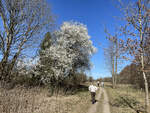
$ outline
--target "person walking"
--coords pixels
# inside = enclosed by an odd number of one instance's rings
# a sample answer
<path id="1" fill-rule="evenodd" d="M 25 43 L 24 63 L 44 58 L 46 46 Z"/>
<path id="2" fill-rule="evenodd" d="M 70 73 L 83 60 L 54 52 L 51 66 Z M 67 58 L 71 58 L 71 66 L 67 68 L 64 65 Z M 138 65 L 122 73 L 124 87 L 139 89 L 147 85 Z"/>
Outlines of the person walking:
<path id="1" fill-rule="evenodd" d="M 91 94 L 92 103 L 93 105 L 96 101 L 95 98 L 97 89 L 99 89 L 97 87 L 93 85 L 93 83 L 89 86 L 89 90 Z"/>
<path id="2" fill-rule="evenodd" d="M 97 85 L 99 88 L 100 83 L 101 82 L 97 81 Z"/>
<path id="3" fill-rule="evenodd" d="M 104 87 L 104 82 L 101 82 L 101 87 Z"/>

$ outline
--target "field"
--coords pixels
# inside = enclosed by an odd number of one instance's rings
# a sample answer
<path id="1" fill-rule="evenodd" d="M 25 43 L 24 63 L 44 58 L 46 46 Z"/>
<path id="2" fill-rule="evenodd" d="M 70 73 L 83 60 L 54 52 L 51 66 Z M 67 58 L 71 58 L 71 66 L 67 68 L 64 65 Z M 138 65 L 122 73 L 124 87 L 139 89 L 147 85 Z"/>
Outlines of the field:
<path id="1" fill-rule="evenodd" d="M 6 89 L 0 88 L 0 113 L 89 113 L 89 108 L 92 108 L 91 100 L 90 94 L 88 90 L 78 91 L 77 93 L 68 95 L 62 95 L 64 94 L 58 95 L 54 94 L 53 96 L 49 96 L 49 92 L 47 88 L 37 87 L 31 88 L 27 88 L 20 86 L 19 86 L 7 91 Z M 97 96 L 100 92 L 101 93 L 100 97 L 97 101 L 96 109 L 94 113 L 108 113 L 104 111 L 106 108 L 104 107 L 106 103 L 104 93 L 104 89 L 107 93 L 108 97 L 108 101 L 110 109 L 110 113 L 145 113 L 144 108 L 144 98 L 145 96 L 143 91 L 138 89 L 135 89 L 133 86 L 129 85 L 119 85 L 114 89 L 112 88 L 110 83 L 105 83 L 105 87 L 102 91 L 101 87 L 98 93 L 97 91 Z"/>
<path id="2" fill-rule="evenodd" d="M 0 92 L 0 113 L 86 113 L 88 109 L 87 109 L 90 104 L 90 94 L 86 91 L 81 91 L 73 95 L 66 95 L 68 96 L 62 95 L 56 95 L 49 97 L 49 93 L 47 89 L 39 88 L 40 87 L 35 88 L 27 89 L 23 87 L 18 87 L 11 90 L 2 89 L 1 87 Z"/>
<path id="3" fill-rule="evenodd" d="M 105 89 L 106 89 L 109 96 L 110 105 L 111 109 L 111 113 L 145 113 L 144 109 L 145 107 L 144 103 L 145 97 L 144 99 L 145 95 L 144 92 L 142 90 L 136 89 L 132 86 L 130 85 L 118 85 L 116 89 L 112 89 L 110 84 L 108 83 L 107 82 Z"/>

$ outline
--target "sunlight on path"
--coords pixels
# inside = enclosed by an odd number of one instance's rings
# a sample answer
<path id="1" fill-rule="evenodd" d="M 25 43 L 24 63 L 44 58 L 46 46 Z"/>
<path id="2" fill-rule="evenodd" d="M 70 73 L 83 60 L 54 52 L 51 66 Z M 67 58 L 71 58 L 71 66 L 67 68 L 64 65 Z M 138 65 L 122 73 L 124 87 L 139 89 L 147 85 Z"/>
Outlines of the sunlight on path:
<path id="1" fill-rule="evenodd" d="M 105 89 L 102 89 L 103 94 L 104 94 L 103 107 L 103 113 L 110 113 L 110 111 L 109 100 L 106 92 Z"/>

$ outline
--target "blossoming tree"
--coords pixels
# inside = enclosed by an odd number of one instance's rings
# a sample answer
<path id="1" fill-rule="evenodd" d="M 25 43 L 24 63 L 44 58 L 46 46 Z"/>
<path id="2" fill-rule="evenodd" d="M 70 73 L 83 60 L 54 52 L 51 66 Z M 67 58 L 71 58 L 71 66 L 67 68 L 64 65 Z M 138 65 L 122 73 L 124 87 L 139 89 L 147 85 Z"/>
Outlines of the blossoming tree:
<path id="1" fill-rule="evenodd" d="M 60 29 L 56 31 L 53 33 L 53 37 L 55 40 L 51 46 L 43 52 L 46 54 L 42 57 L 48 58 L 52 58 L 50 59 L 54 62 L 51 62 L 51 67 L 48 67 L 52 69 L 53 73 L 47 73 L 44 78 L 45 81 L 49 82 L 49 81 L 53 76 L 58 81 L 60 81 L 64 79 L 66 77 L 72 72 L 77 72 L 81 70 L 91 69 L 90 68 L 90 58 L 95 51 L 96 53 L 96 48 L 92 45 L 92 41 L 90 40 L 90 36 L 88 35 L 88 31 L 86 26 L 80 23 L 76 22 L 64 22 L 60 28 Z"/>

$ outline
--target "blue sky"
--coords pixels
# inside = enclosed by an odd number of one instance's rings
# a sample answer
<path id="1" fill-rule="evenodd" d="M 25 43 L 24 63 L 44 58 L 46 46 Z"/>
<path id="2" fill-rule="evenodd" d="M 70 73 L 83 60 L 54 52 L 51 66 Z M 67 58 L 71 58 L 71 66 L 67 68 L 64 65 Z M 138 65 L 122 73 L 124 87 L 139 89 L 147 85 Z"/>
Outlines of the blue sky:
<path id="1" fill-rule="evenodd" d="M 86 25 L 87 25 L 88 30 L 90 37 L 91 35 L 91 40 L 92 40 L 95 47 L 98 48 L 98 52 L 91 58 L 91 61 L 93 64 L 94 65 L 90 72 L 87 73 L 95 78 L 103 77 L 107 76 L 111 76 L 107 68 L 103 54 L 103 46 L 104 48 L 107 44 L 107 40 L 105 39 L 106 35 L 104 32 L 104 27 L 105 25 L 112 34 L 113 34 L 116 26 L 120 25 L 121 22 L 118 22 L 118 21 L 115 17 L 121 16 L 121 13 L 117 7 L 118 6 L 118 2 L 115 2 L 118 0 L 48 0 L 48 1 L 51 5 L 52 11 L 57 17 L 56 23 L 58 26 L 62 24 L 65 21 L 71 21 L 71 20 L 80 22 Z"/>

